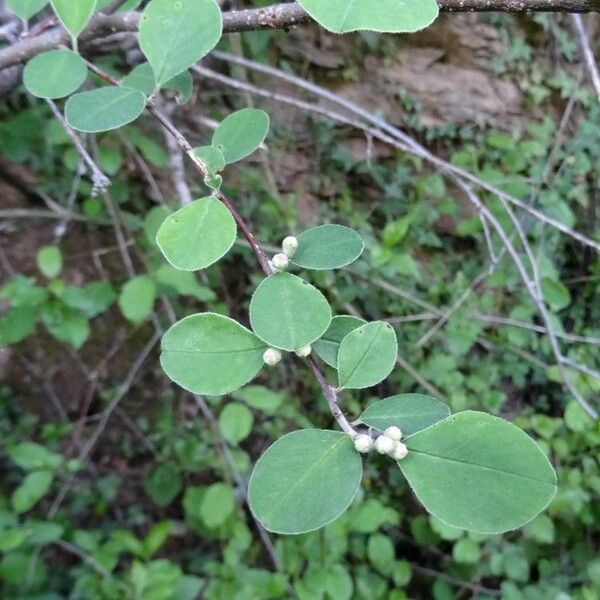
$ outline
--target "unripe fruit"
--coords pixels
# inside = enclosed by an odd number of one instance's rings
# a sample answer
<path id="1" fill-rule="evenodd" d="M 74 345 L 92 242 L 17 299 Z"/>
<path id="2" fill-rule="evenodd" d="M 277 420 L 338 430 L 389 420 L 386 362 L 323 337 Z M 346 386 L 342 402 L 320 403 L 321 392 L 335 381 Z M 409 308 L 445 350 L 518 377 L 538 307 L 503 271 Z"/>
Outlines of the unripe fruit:
<path id="1" fill-rule="evenodd" d="M 293 257 L 295 253 L 298 248 L 298 242 L 297 238 L 292 236 L 288 236 L 283 240 L 282 245 L 282 250 L 289 258 Z"/>
<path id="2" fill-rule="evenodd" d="M 405 444 L 401 442 L 396 442 L 396 445 L 394 449 L 392 454 L 392 458 L 398 461 L 403 459 L 408 455 L 408 450 Z"/>
<path id="3" fill-rule="evenodd" d="M 275 255 L 272 260 L 273 267 L 279 271 L 284 271 L 287 269 L 289 262 L 288 255 L 281 253 Z"/>
<path id="4" fill-rule="evenodd" d="M 274 366 L 278 364 L 282 359 L 282 355 L 280 351 L 276 349 L 272 348 L 268 348 L 263 355 L 263 359 L 266 364 L 270 366 Z"/>
<path id="5" fill-rule="evenodd" d="M 367 453 L 373 448 L 373 443 L 372 439 L 369 435 L 363 434 L 358 434 L 354 439 L 354 445 L 356 450 L 361 453 Z"/>
<path id="6" fill-rule="evenodd" d="M 389 454 L 394 451 L 395 445 L 394 440 L 386 435 L 382 435 L 376 439 L 375 443 L 375 447 L 377 451 L 381 454 Z"/>
<path id="7" fill-rule="evenodd" d="M 395 441 L 400 441 L 402 437 L 402 433 L 399 427 L 395 426 L 390 426 L 384 431 L 384 435 L 385 435 L 391 438 Z"/>
<path id="8" fill-rule="evenodd" d="M 311 354 L 312 350 L 312 349 L 311 345 L 307 345 L 305 346 L 300 348 L 295 351 L 296 355 L 300 357 L 307 357 Z"/>

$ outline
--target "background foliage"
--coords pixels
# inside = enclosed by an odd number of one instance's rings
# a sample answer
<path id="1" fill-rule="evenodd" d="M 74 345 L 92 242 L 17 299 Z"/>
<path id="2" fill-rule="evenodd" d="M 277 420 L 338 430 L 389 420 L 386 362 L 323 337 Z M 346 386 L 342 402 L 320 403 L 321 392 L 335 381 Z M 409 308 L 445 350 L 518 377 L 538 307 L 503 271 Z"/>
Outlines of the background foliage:
<path id="1" fill-rule="evenodd" d="M 600 430 L 562 388 L 549 344 L 511 261 L 502 260 L 433 336 L 423 337 L 489 264 L 481 222 L 450 183 L 414 157 L 363 138 L 352 129 L 201 79 L 177 119 L 198 146 L 211 143 L 210 119 L 220 121 L 235 109 L 264 105 L 273 119 L 264 151 L 232 170 L 224 185 L 262 240 L 276 246 L 284 236 L 320 222 L 344 223 L 360 231 L 368 250 L 355 265 L 337 274 L 313 272 L 309 278 L 325 292 L 336 313 L 391 320 L 398 337 L 401 361 L 388 382 L 373 390 L 348 392 L 345 410 L 357 417 L 372 399 L 400 391 L 428 393 L 448 403 L 453 410 L 482 409 L 512 420 L 539 440 L 557 467 L 560 491 L 548 510 L 521 530 L 501 536 L 468 535 L 424 514 L 397 468 L 373 456 L 365 466 L 365 491 L 342 517 L 318 533 L 262 539 L 241 498 L 251 466 L 271 441 L 296 428 L 331 426 L 325 403 L 302 367 L 291 361 L 231 395 L 203 403 L 169 384 L 159 368 L 157 340 L 170 321 L 203 309 L 243 319 L 256 283 L 250 250 L 238 242 L 225 260 L 196 276 L 176 271 L 161 256 L 154 237 L 169 208 L 177 208 L 183 182 L 197 199 L 204 195 L 202 182 L 178 173 L 177 156 L 150 119 L 86 140 L 94 158 L 112 183 L 107 192 L 97 196 L 70 141 L 47 107 L 18 89 L 0 107 L 2 315 L 0 319 L 0 439 L 3 476 L 0 491 L 0 577 L 2 597 L 24 599 L 87 598 L 298 598 L 305 599 L 504 598 L 600 599 L 599 525 L 600 521 Z M 407 45 L 419 39 L 363 34 L 338 39 L 324 33 L 252 33 L 224 38 L 223 49 L 289 70 L 346 94 L 359 90 L 359 102 L 374 111 L 391 106 L 399 112 L 398 122 L 435 152 L 522 199 L 536 201 L 545 213 L 597 240 L 600 142 L 599 103 L 583 82 L 577 47 L 566 19 L 552 15 L 524 18 L 481 16 L 493 50 L 478 62 L 482 73 L 519 91 L 518 114 L 491 122 L 467 107 L 468 119 L 436 119 L 406 79 L 390 75 Z M 526 223 L 558 331 L 572 332 L 566 355 L 599 369 L 599 256 L 532 219 Z M 283 93 L 295 93 L 286 84 L 218 63 L 210 67 Z M 600 382 L 592 375 L 574 371 L 568 374 L 586 400 L 598 399 Z M 133 54 L 113 53 L 100 59 L 104 68 L 118 74 L 140 59 Z M 423 43 L 448 50 L 448 24 L 443 22 Z M 392 82 L 386 89 L 357 87 L 366 70 Z M 486 200 L 501 216 L 501 208 L 492 196 Z M 445 74 L 458 76 L 449 61 Z"/>

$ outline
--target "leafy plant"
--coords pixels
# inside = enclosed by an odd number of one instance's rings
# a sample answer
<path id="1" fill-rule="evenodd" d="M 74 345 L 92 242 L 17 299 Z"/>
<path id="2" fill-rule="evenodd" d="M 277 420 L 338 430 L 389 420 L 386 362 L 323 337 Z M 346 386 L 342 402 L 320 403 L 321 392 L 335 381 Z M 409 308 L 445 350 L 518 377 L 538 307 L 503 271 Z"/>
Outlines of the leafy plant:
<path id="1" fill-rule="evenodd" d="M 410 485 L 428 510 L 448 525 L 486 533 L 506 531 L 524 525 L 545 508 L 556 492 L 555 473 L 544 455 L 530 438 L 506 422 L 475 412 L 461 412 L 451 416 L 435 400 L 418 396 L 382 401 L 368 408 L 363 426 L 351 426 L 337 404 L 342 390 L 369 388 L 383 381 L 394 368 L 398 351 L 396 335 L 389 323 L 363 323 L 339 315 L 334 323 L 327 297 L 300 276 L 285 272 L 290 264 L 306 270 L 331 270 L 349 265 L 361 256 L 365 243 L 353 229 L 329 223 L 286 238 L 281 252 L 268 262 L 243 220 L 220 190 L 223 167 L 247 157 L 264 142 L 270 122 L 265 112 L 246 108 L 227 117 L 214 132 L 211 146 L 186 150 L 214 193 L 183 207 L 166 218 L 156 234 L 156 243 L 172 267 L 189 272 L 209 267 L 230 251 L 240 226 L 267 277 L 257 286 L 248 308 L 252 332 L 228 317 L 208 312 L 189 316 L 172 326 L 163 338 L 161 363 L 168 376 L 193 393 L 216 395 L 234 392 L 254 378 L 265 363 L 272 366 L 281 361 L 283 350 L 307 359 L 343 432 L 306 429 L 282 437 L 259 460 L 249 485 L 249 503 L 255 515 L 269 530 L 287 533 L 309 532 L 330 522 L 347 509 L 359 489 L 362 471 L 360 454 L 373 448 L 397 460 Z M 108 75 L 102 77 L 114 84 L 70 96 L 65 105 L 66 120 L 76 131 L 95 132 L 117 129 L 137 119 L 165 84 L 183 73 L 216 45 L 222 33 L 222 15 L 214 0 L 150 0 L 140 20 L 139 43 L 154 75 L 149 86 L 125 77 L 121 86 Z M 337 33 L 359 29 L 382 31 L 413 31 L 429 24 L 438 14 L 437 2 L 380 5 L 370 2 L 322 2 L 303 0 L 301 4 L 320 24 Z M 75 52 L 57 51 L 34 58 L 26 68 L 25 86 L 38 97 L 67 96 L 82 84 L 87 69 Z M 155 300 L 155 282 L 144 274 L 126 283 L 118 302 L 126 318 L 137 323 L 148 315 Z M 75 41 L 93 13 L 95 1 L 73 4 L 52 0 L 52 7 Z M 40 254 L 40 268 L 49 278 L 61 271 L 53 248 Z M 338 374 L 337 388 L 328 383 L 312 355 L 312 346 Z M 54 303 L 46 315 L 47 325 L 59 335 L 58 315 L 62 305 Z M 557 285 L 547 288 L 559 302 Z M 67 334 L 79 346 L 85 334 L 74 340 L 75 332 Z M 383 406 L 393 406 L 393 416 L 385 414 Z M 378 433 L 371 425 L 387 425 Z M 58 85 L 51 82 L 64 71 Z"/>
<path id="2" fill-rule="evenodd" d="M 170 213 L 163 205 L 152 210 L 144 220 L 127 211 L 125 219 L 148 247 L 147 273 L 131 276 L 117 290 L 100 280 L 77 288 L 58 278 L 65 267 L 57 246 L 43 248 L 36 261 L 45 284 L 18 275 L 0 290 L 10 309 L 0 320 L 0 343 L 13 344 L 30 335 L 39 320 L 53 336 L 80 349 L 90 334 L 90 321 L 117 301 L 123 317 L 138 327 L 152 315 L 157 298 L 175 297 L 175 311 L 188 315 L 171 325 L 162 338 L 161 367 L 172 381 L 195 395 L 199 407 L 229 393 L 232 397 L 211 423 L 222 436 L 225 460 L 234 474 L 208 486 L 201 479 L 189 486 L 189 475 L 197 465 L 214 471 L 216 462 L 205 432 L 161 418 L 151 435 L 167 441 L 159 456 L 153 441 L 147 442 L 157 464 L 143 473 L 143 489 L 158 507 L 169 507 L 181 492 L 185 526 L 224 544 L 224 564 L 202 557 L 202 568 L 215 577 L 202 592 L 212 597 L 282 597 L 289 591 L 280 573 L 297 573 L 305 556 L 308 566 L 293 586 L 300 598 L 384 598 L 387 580 L 403 588 L 412 577 L 412 565 L 398 557 L 390 537 L 378 531 L 405 520 L 418 547 L 445 541 L 460 577 L 484 568 L 481 556 L 492 557 L 482 576 L 505 576 L 516 583 L 524 581 L 534 559 L 510 541 L 502 544 L 493 535 L 525 526 L 516 536 L 544 545 L 555 540 L 554 524 L 543 512 L 552 500 L 567 529 L 571 516 L 567 492 L 583 505 L 597 492 L 597 467 L 585 484 L 561 469 L 561 490 L 547 456 L 552 452 L 567 460 L 569 452 L 552 438 L 562 424 L 524 417 L 513 424 L 480 411 L 467 410 L 467 397 L 480 396 L 482 408 L 496 412 L 505 400 L 497 365 L 477 360 L 467 374 L 456 366 L 478 339 L 484 326 L 467 318 L 449 318 L 447 348 L 420 356 L 426 377 L 448 394 L 448 403 L 420 394 L 398 394 L 382 399 L 352 392 L 377 387 L 392 375 L 387 390 L 402 378 L 393 369 L 409 350 L 404 330 L 385 320 L 366 321 L 358 316 L 333 314 L 343 303 L 331 290 L 335 269 L 350 268 L 370 281 L 375 271 L 420 282 L 423 275 L 412 254 L 413 241 L 436 250 L 444 245 L 429 225 L 438 215 L 417 207 L 402 216 L 384 203 L 382 232 L 363 236 L 348 226 L 331 221 L 292 235 L 284 218 L 279 225 L 284 239 L 270 257 L 223 188 L 233 165 L 263 147 L 271 122 L 266 112 L 252 108 L 235 111 L 218 124 L 208 145 L 193 147 L 160 110 L 167 98 L 183 104 L 191 97 L 193 82 L 188 69 L 215 48 L 223 32 L 222 12 L 214 0 L 149 0 L 140 18 L 139 45 L 146 60 L 117 80 L 114 65 L 99 67 L 79 55 L 76 41 L 102 2 L 50 2 L 72 39 L 72 50 L 56 49 L 31 58 L 24 71 L 24 87 L 35 96 L 49 100 L 67 97 L 63 110 L 67 124 L 80 133 L 113 132 L 125 126 L 135 150 L 162 168 L 169 164 L 161 148 L 132 124 L 145 112 L 166 128 L 202 176 L 207 190 Z M 81 529 L 71 534 L 100 575 L 77 578 L 76 597 L 195 598 L 204 583 L 170 561 L 153 557 L 179 526 L 162 520 L 141 537 L 120 529 L 88 537 Z M 37 536 L 11 524 L 37 505 L 60 479 L 81 468 L 38 446 L 25 444 L 8 450 L 10 460 L 22 473 L 0 528 L 0 550 L 9 556 L 0 565 L 0 577 L 16 586 L 37 544 L 51 543 L 61 538 L 63 530 Z M 300 0 L 300 6 L 329 31 L 409 32 L 428 26 L 438 15 L 438 2 L 397 2 Z M 236 573 L 240 554 L 251 546 L 249 528 L 240 514 L 240 500 L 251 461 L 244 448 L 258 422 L 274 443 L 258 459 L 248 480 L 247 501 L 255 521 L 269 531 L 294 536 L 331 526 L 318 535 L 277 539 L 286 564 L 274 575 L 257 569 Z M 456 166 L 479 165 L 486 181 L 503 180 L 505 167 L 526 177 L 523 155 L 544 156 L 535 141 L 523 142 L 515 153 L 512 140 L 498 133 L 484 141 L 493 160 L 485 165 L 478 140 L 451 159 Z M 368 166 L 387 201 L 401 193 L 432 194 L 450 216 L 459 211 L 439 177 L 421 175 L 418 159 L 404 171 Z M 196 274 L 228 257 L 227 268 L 244 277 L 249 253 L 237 247 L 240 233 L 262 273 L 247 272 L 253 293 L 230 312 Z M 341 430 L 315 428 L 307 385 L 286 393 L 265 386 L 288 377 L 295 369 L 312 373 L 328 406 L 330 425 Z M 543 265 L 539 294 L 553 313 L 570 308 L 576 300 L 549 261 Z M 564 417 L 575 447 L 597 445 L 597 438 L 579 404 L 570 404 Z M 334 534 L 363 536 L 351 547 L 356 568 L 327 562 L 336 553 Z M 395 313 L 397 299 L 381 299 L 374 283 L 351 292 L 377 308 L 369 314 Z M 513 274 L 498 268 L 495 281 L 514 285 L 514 320 L 528 324 L 533 314 L 522 304 Z M 344 174 L 363 175 L 366 168 L 341 151 L 329 149 L 328 156 Z M 409 487 L 430 515 L 413 515 L 396 506 L 397 495 Z M 120 160 L 109 133 L 95 154 L 116 174 Z M 463 219 L 457 227 L 460 237 L 489 240 L 477 217 Z M 8 6 L 26 20 L 48 3 L 11 0 Z M 180 295 L 212 303 L 207 311 L 191 314 L 177 303 Z M 461 271 L 454 284 L 432 285 L 429 294 L 446 299 L 461 290 Z M 527 367 L 502 356 L 502 369 L 518 379 Z M 116 484 L 107 478 L 96 484 L 108 504 Z M 547 206 L 568 220 L 568 208 L 546 197 Z M 510 342 L 520 350 L 525 333 L 510 328 Z M 433 598 L 450 598 L 441 578 L 434 587 Z M 105 214 L 93 197 L 86 204 L 89 215 Z M 598 565 L 591 565 L 587 579 L 598 582 Z M 121 556 L 128 554 L 124 574 L 116 576 Z M 147 423 L 128 425 L 143 438 Z M 550 573 L 554 567 L 539 560 L 535 568 Z M 332 219 L 357 226 L 340 211 Z M 335 144 L 335 134 L 321 131 L 326 143 Z M 440 269 L 428 278 L 442 281 L 447 273 Z M 543 438 L 539 446 L 523 429 Z M 371 260 L 359 260 L 368 246 Z"/>

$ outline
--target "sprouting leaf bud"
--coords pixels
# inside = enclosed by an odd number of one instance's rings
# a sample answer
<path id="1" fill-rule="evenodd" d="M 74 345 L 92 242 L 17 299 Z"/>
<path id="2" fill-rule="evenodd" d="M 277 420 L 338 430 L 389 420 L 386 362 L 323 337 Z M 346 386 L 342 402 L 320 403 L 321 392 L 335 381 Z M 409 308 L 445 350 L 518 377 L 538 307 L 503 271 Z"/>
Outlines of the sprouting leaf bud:
<path id="1" fill-rule="evenodd" d="M 307 357 L 311 354 L 312 350 L 312 349 L 311 345 L 307 345 L 300 348 L 295 351 L 296 355 L 303 358 Z"/>
<path id="2" fill-rule="evenodd" d="M 395 441 L 400 441 L 402 437 L 402 433 L 399 427 L 395 426 L 390 426 L 384 431 L 384 435 L 385 435 L 391 438 Z"/>
<path id="3" fill-rule="evenodd" d="M 270 366 L 274 366 L 278 364 L 282 359 L 282 355 L 280 351 L 276 349 L 272 348 L 268 348 L 263 355 L 263 359 L 266 364 Z"/>
<path id="4" fill-rule="evenodd" d="M 289 262 L 288 255 L 281 253 L 274 255 L 272 260 L 272 264 L 275 269 L 279 271 L 284 271 L 287 269 Z"/>
<path id="5" fill-rule="evenodd" d="M 389 454 L 393 452 L 395 447 L 395 441 L 391 438 L 386 435 L 382 435 L 377 438 L 375 442 L 375 447 L 377 451 L 381 454 Z"/>
<path id="6" fill-rule="evenodd" d="M 289 258 L 293 257 L 295 253 L 298 248 L 298 241 L 296 237 L 292 236 L 288 236 L 283 240 L 282 245 L 282 250 Z"/>
<path id="7" fill-rule="evenodd" d="M 396 442 L 396 444 L 392 454 L 392 458 L 398 461 L 404 459 L 408 453 L 408 449 L 404 443 L 400 442 Z"/>
<path id="8" fill-rule="evenodd" d="M 373 448 L 373 443 L 372 439 L 369 435 L 363 434 L 358 434 L 354 439 L 354 445 L 356 450 L 361 453 L 367 453 Z"/>

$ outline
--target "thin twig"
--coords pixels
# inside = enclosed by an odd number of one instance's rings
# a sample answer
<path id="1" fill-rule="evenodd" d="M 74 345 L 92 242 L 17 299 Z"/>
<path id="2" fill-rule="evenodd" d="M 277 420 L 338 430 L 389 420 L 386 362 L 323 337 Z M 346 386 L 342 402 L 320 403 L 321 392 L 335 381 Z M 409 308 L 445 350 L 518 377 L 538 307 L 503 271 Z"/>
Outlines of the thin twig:
<path id="1" fill-rule="evenodd" d="M 600 73 L 597 62 L 594 56 L 590 43 L 589 37 L 582 19 L 581 15 L 577 14 L 572 14 L 571 17 L 579 42 L 587 70 L 589 74 L 598 100 L 600 100 Z"/>
<path id="2" fill-rule="evenodd" d="M 92 189 L 92 196 L 95 196 L 107 190 L 111 183 L 110 179 L 104 174 L 88 153 L 79 137 L 73 130 L 67 122 L 53 100 L 47 99 L 46 101 L 55 117 L 61 125 L 73 143 L 78 153 L 85 164 L 88 168 L 91 174 L 93 188 Z"/>

